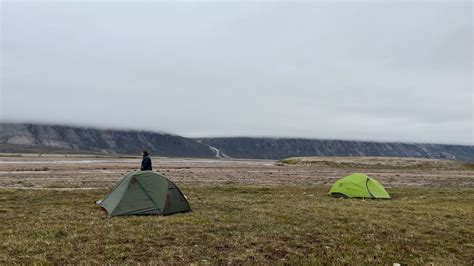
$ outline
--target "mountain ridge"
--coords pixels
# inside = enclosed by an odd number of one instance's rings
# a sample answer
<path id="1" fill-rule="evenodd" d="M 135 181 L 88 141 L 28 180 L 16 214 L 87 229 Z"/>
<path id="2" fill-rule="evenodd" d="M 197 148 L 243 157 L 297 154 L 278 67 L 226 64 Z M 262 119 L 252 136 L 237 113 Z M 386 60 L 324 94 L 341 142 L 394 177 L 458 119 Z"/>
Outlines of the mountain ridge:
<path id="1" fill-rule="evenodd" d="M 47 124 L 20 123 L 0 123 L 0 152 L 9 152 L 26 148 L 32 148 L 68 151 L 74 152 L 83 151 L 101 153 L 138 154 L 142 148 L 148 148 L 153 155 L 174 157 L 219 158 L 259 159 L 279 159 L 298 156 L 368 156 L 391 157 L 408 157 L 442 159 L 450 159 L 466 161 L 474 161 L 474 146 L 467 145 L 416 143 L 390 142 L 350 140 L 315 139 L 307 138 L 265 137 L 223 137 L 201 138 L 188 138 L 169 133 L 138 130 L 100 129 L 96 128 Z"/>
<path id="2" fill-rule="evenodd" d="M 292 157 L 321 156 L 376 157 L 410 157 L 419 158 L 442 159 L 459 160 L 472 162 L 474 159 L 474 146 L 464 145 L 435 144 L 417 143 L 387 142 L 356 141 L 340 140 L 326 140 L 312 139 L 290 138 L 259 138 L 245 137 L 227 138 L 202 138 L 201 142 L 212 146 L 218 148 L 221 153 L 236 158 L 253 158 L 258 156 L 261 159 L 278 159 Z"/>
<path id="3" fill-rule="evenodd" d="M 69 150 L 74 151 L 86 151 L 104 153 L 139 154 L 142 149 L 146 148 L 152 153 L 160 156 L 209 158 L 215 155 L 207 146 L 196 141 L 196 140 L 166 133 L 160 133 L 148 131 L 102 129 L 56 125 L 38 124 L 26 124 L 0 123 L 0 144 L 7 145 L 12 149 L 11 145 L 24 146 L 42 148 L 54 148 L 65 151 Z"/>

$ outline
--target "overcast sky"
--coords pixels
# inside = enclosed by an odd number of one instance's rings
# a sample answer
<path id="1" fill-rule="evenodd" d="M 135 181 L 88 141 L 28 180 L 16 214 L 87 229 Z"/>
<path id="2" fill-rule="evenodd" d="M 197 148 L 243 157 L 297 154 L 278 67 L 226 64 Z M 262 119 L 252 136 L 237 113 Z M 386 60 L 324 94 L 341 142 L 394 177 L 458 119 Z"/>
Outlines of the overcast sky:
<path id="1" fill-rule="evenodd" d="M 92 1 L 60 2 L 1 1 L 1 70 L 0 117 L 2 121 L 62 123 L 110 128 L 125 128 L 164 131 L 191 137 L 202 136 L 269 136 L 467 144 L 474 145 L 473 40 L 473 4 L 469 1 L 433 1 L 273 2 L 96 2 Z"/>

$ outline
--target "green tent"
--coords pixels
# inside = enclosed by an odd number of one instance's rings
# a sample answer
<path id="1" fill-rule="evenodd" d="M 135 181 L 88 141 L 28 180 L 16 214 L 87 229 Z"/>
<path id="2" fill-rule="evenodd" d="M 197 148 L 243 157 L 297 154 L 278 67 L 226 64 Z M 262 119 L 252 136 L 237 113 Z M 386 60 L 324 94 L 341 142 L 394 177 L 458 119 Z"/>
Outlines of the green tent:
<path id="1" fill-rule="evenodd" d="M 330 189 L 329 194 L 334 197 L 353 198 L 361 198 L 384 199 L 389 199 L 390 197 L 382 185 L 376 180 L 367 176 L 367 175 L 355 173 L 338 180 Z"/>
<path id="2" fill-rule="evenodd" d="M 112 190 L 105 198 L 96 202 L 100 206 L 105 209 L 110 216 L 129 215 L 141 215 L 147 214 L 166 215 L 181 212 L 191 211 L 191 209 L 186 198 L 176 185 L 165 177 L 156 172 L 148 171 L 135 171 L 126 175 Z"/>

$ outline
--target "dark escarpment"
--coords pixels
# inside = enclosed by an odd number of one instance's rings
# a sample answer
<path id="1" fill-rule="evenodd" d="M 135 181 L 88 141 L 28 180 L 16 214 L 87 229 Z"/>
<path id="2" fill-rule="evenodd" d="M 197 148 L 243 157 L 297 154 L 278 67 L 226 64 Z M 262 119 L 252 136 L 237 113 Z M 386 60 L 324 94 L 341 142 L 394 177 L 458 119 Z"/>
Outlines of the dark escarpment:
<path id="1" fill-rule="evenodd" d="M 34 150 L 86 151 L 104 153 L 135 154 L 139 154 L 142 149 L 147 149 L 154 155 L 176 157 L 201 157 L 205 158 L 212 157 L 216 154 L 211 151 L 207 145 L 200 143 L 194 139 L 168 134 L 143 131 L 105 130 L 90 128 L 85 128 L 66 126 L 35 124 L 0 124 L 0 144 L 3 144 L 3 151 L 10 151 L 23 148 Z"/>
<path id="2" fill-rule="evenodd" d="M 371 142 L 365 141 L 327 140 L 310 139 L 288 138 L 260 138 L 237 137 L 233 138 L 209 138 L 201 139 L 201 142 L 217 148 L 224 155 L 235 158 L 274 159 L 279 159 L 291 157 L 308 156 L 349 156 L 392 157 L 408 157 L 438 159 L 449 159 L 467 161 L 474 161 L 474 146 L 456 145 L 428 144 L 394 143 Z"/>
<path id="3" fill-rule="evenodd" d="M 329 140 L 290 138 L 225 137 L 221 138 L 207 138 L 195 139 L 169 134 L 145 131 L 111 130 L 57 125 L 0 123 L 0 152 L 92 152 L 96 153 L 137 154 L 143 149 L 147 149 L 155 156 L 209 158 L 273 159 L 304 156 L 343 156 L 358 157 L 362 156 L 379 157 L 408 157 L 438 159 L 447 159 L 474 162 L 474 146 L 408 143 L 390 143 L 363 141 Z"/>

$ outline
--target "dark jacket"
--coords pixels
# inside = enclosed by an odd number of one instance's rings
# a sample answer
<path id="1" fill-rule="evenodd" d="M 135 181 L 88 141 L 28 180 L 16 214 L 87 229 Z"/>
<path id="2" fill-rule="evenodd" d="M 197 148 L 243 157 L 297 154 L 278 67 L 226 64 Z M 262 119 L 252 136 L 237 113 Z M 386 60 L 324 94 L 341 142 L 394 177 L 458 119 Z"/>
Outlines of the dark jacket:
<path id="1" fill-rule="evenodd" d="M 143 156 L 143 157 L 140 170 L 145 171 L 150 170 L 151 172 L 152 168 L 152 162 L 150 157 L 148 156 Z"/>

